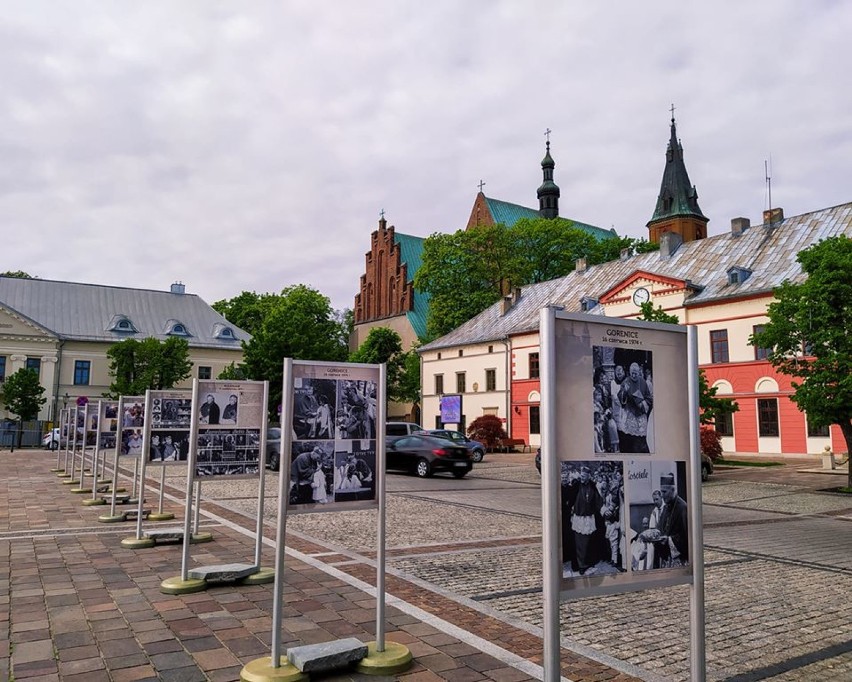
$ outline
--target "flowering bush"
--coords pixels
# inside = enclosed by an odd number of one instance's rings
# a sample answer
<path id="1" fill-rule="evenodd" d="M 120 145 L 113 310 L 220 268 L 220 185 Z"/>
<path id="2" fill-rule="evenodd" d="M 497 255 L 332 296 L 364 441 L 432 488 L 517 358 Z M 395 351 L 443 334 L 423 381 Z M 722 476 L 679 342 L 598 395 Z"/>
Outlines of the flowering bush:
<path id="1" fill-rule="evenodd" d="M 722 457 L 721 437 L 714 428 L 707 426 L 702 426 L 700 430 L 701 452 L 711 458 L 714 462 L 718 459 Z"/>

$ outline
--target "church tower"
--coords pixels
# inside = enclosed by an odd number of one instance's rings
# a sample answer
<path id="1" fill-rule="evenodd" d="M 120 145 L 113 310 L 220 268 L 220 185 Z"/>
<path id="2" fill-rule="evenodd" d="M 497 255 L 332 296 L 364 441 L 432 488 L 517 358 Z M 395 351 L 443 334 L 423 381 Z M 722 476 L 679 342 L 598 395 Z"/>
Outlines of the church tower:
<path id="1" fill-rule="evenodd" d="M 559 214 L 559 205 L 560 190 L 553 180 L 553 172 L 555 167 L 555 163 L 550 154 L 550 143 L 548 138 L 546 145 L 546 154 L 541 163 L 543 174 L 543 182 L 537 191 L 537 196 L 539 200 L 539 213 L 542 218 L 556 218 Z"/>
<path id="2" fill-rule="evenodd" d="M 662 234 L 668 232 L 678 234 L 684 242 L 702 239 L 707 236 L 707 224 L 710 220 L 703 215 L 698 203 L 698 194 L 696 189 L 690 182 L 683 158 L 683 148 L 677 138 L 675 120 L 672 115 L 671 124 L 671 134 L 666 153 L 666 164 L 663 175 L 660 191 L 653 216 L 647 224 L 650 242 L 659 243 Z"/>

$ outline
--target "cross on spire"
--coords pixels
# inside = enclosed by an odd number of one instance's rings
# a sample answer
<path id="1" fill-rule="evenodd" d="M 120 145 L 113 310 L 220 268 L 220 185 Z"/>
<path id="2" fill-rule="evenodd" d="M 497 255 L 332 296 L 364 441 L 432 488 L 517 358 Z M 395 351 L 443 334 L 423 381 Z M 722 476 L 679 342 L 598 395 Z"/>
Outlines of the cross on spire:
<path id="1" fill-rule="evenodd" d="M 551 131 L 548 127 L 544 133 L 547 142 L 549 145 L 549 137 L 552 131 Z"/>
<path id="2" fill-rule="evenodd" d="M 675 109 L 675 108 L 674 104 L 672 102 L 670 110 L 671 114 L 671 119 L 673 123 L 675 119 L 674 115 Z"/>
<path id="3" fill-rule="evenodd" d="M 480 193 L 482 192 L 482 188 L 484 187 L 486 183 L 481 179 L 478 185 Z"/>
<path id="4" fill-rule="evenodd" d="M 385 212 L 384 208 L 383 210 L 382 208 L 380 211 L 380 219 L 384 220 Z"/>

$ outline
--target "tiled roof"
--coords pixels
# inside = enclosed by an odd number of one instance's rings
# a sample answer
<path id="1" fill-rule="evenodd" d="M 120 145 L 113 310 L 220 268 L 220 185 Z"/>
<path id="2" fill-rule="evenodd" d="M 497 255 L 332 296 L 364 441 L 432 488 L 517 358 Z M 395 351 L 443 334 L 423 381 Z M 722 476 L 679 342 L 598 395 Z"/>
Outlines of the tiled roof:
<path id="1" fill-rule="evenodd" d="M 20 279 L 0 276 L 0 304 L 26 317 L 63 339 L 115 342 L 128 338 L 154 337 L 163 340 L 169 338 L 168 327 L 176 321 L 183 325 L 190 335 L 185 337 L 191 347 L 227 348 L 240 349 L 240 341 L 251 339 L 250 335 L 229 322 L 196 295 L 38 279 Z M 131 322 L 137 333 L 115 330 L 115 321 L 125 318 Z M 221 331 L 226 327 L 232 330 L 233 338 L 223 338 Z"/>
<path id="2" fill-rule="evenodd" d="M 500 301 L 446 335 L 422 347 L 423 351 L 500 339 L 512 334 L 538 330 L 540 308 L 550 305 L 562 306 L 568 312 L 580 312 L 582 297 L 597 299 L 615 285 L 639 271 L 690 282 L 697 288 L 686 300 L 686 307 L 712 301 L 771 292 L 785 280 L 800 281 L 803 273 L 796 257 L 799 252 L 823 239 L 842 234 L 852 236 L 852 202 L 786 219 L 770 227 L 762 225 L 750 227 L 738 237 L 730 232 L 683 244 L 667 259 L 659 252 L 635 255 L 624 260 L 613 261 L 590 267 L 583 272 L 575 271 L 561 278 L 522 287 L 520 298 L 505 315 L 501 315 Z M 727 271 L 733 266 L 752 270 L 751 276 L 743 283 L 729 285 Z M 590 312 L 600 312 L 600 306 Z"/>
<path id="3" fill-rule="evenodd" d="M 394 238 L 400 249 L 400 261 L 407 264 L 408 281 L 411 282 L 422 264 L 422 258 L 424 238 L 394 232 Z M 414 309 L 406 313 L 407 318 L 418 337 L 423 338 L 426 334 L 426 328 L 429 303 L 429 295 L 414 289 Z"/>
<path id="4" fill-rule="evenodd" d="M 495 223 L 501 223 L 509 227 L 514 226 L 521 218 L 536 219 L 542 217 L 538 210 L 507 202 L 485 197 L 488 208 Z M 608 230 L 578 221 L 569 218 L 576 228 L 584 230 L 599 239 L 604 239 L 616 236 L 615 230 Z"/>

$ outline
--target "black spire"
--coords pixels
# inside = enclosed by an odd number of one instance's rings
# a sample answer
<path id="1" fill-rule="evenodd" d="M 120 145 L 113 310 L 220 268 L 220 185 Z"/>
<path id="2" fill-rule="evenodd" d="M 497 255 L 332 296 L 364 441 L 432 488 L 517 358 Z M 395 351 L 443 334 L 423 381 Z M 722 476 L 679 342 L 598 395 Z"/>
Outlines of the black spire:
<path id="1" fill-rule="evenodd" d="M 685 165 L 683 155 L 683 148 L 677 138 L 675 120 L 672 114 L 671 125 L 671 134 L 666 153 L 666 162 L 659 195 L 654 213 L 649 224 L 656 221 L 677 216 L 694 216 L 707 221 L 698 204 L 698 194 L 696 189 L 691 183 Z"/>
<path id="2" fill-rule="evenodd" d="M 539 212 L 542 217 L 547 218 L 556 218 L 559 214 L 559 210 L 558 203 L 560 195 L 560 190 L 553 180 L 553 172 L 556 164 L 550 154 L 550 145 L 549 138 L 550 130 L 548 129 L 545 134 L 548 138 L 546 142 L 546 154 L 541 163 L 543 174 L 543 182 L 537 191 L 537 196 L 539 200 Z"/>

